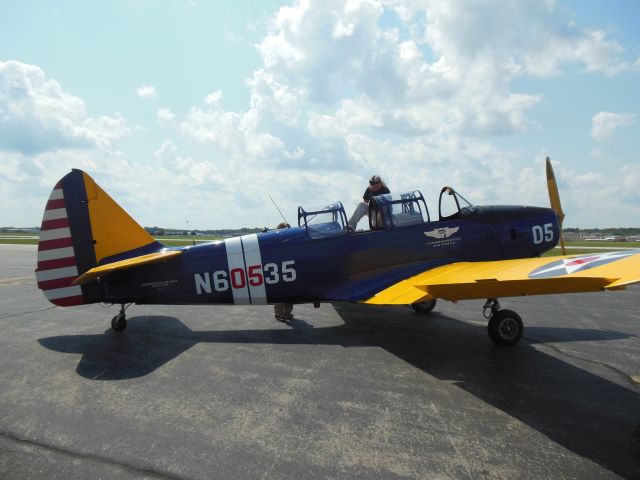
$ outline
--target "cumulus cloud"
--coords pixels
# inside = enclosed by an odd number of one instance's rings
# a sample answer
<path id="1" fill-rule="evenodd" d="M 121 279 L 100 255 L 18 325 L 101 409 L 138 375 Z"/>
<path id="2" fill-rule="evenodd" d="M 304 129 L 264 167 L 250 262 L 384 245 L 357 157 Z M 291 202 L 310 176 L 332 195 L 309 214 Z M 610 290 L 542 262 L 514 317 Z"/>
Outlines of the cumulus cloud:
<path id="1" fill-rule="evenodd" d="M 175 160 L 176 156 L 177 148 L 174 143 L 169 140 L 165 140 L 162 144 L 160 148 L 154 153 L 154 156 L 159 162 L 168 163 Z"/>
<path id="2" fill-rule="evenodd" d="M 66 91 L 56 80 L 48 78 L 40 67 L 15 61 L 0 62 L 0 199 L 4 205 L 2 225 L 35 225 L 39 223 L 43 207 L 42 200 L 47 198 L 53 185 L 72 168 L 117 176 L 119 171 L 125 171 L 133 177 L 131 164 L 122 160 L 122 155 L 114 146 L 115 141 L 139 130 L 132 126 L 120 115 L 88 117 L 83 100 Z M 131 193 L 124 195 L 124 200 L 128 205 Z"/>
<path id="3" fill-rule="evenodd" d="M 217 90 L 207 95 L 204 100 L 205 104 L 210 105 L 216 104 L 221 100 L 223 95 L 221 90 Z"/>
<path id="4" fill-rule="evenodd" d="M 303 93 L 301 89 L 292 88 L 274 81 L 273 76 L 259 68 L 247 82 L 251 90 L 251 108 L 244 112 L 225 111 L 219 104 L 222 94 L 220 90 L 206 96 L 204 107 L 194 106 L 181 123 L 180 128 L 182 134 L 198 141 L 215 145 L 232 162 L 246 163 L 247 157 L 257 160 L 267 159 L 277 163 L 280 159 L 293 160 L 300 158 L 301 149 L 295 141 L 290 142 L 292 146 L 288 149 L 279 134 L 292 139 L 305 134 L 296 125 L 303 106 Z"/>
<path id="5" fill-rule="evenodd" d="M 364 94 L 375 103 L 384 120 L 384 127 L 413 136 L 435 129 L 465 135 L 502 135 L 535 127 L 526 117 L 526 112 L 543 99 L 539 93 L 511 92 L 511 81 L 522 76 L 556 76 L 573 65 L 582 65 L 584 72 L 600 72 L 611 75 L 633 66 L 623 59 L 624 50 L 601 31 L 581 29 L 555 8 L 554 2 L 526 1 L 506 4 L 497 0 L 480 2 L 464 1 L 383 2 L 368 0 L 345 2 L 332 0 L 320 3 L 302 1 L 280 9 L 273 20 L 270 33 L 258 44 L 267 74 L 287 88 L 304 90 L 304 98 L 327 105 L 341 105 L 345 99 Z M 394 10 L 400 21 L 398 26 L 383 29 L 380 19 Z"/>
<path id="6" fill-rule="evenodd" d="M 368 128 L 384 127 L 385 121 L 381 110 L 378 105 L 365 95 L 361 95 L 358 99 L 344 99 L 340 104 L 334 115 L 320 114 L 311 111 L 309 118 L 309 129 L 312 134 L 319 137 L 326 136 L 344 136 L 351 132 Z"/>
<path id="7" fill-rule="evenodd" d="M 136 89 L 136 92 L 139 97 L 147 99 L 151 99 L 156 98 L 156 91 L 154 86 L 148 85 L 142 85 Z"/>
<path id="8" fill-rule="evenodd" d="M 465 66 L 470 61 L 490 58 L 495 67 L 511 76 L 524 74 L 543 77 L 561 74 L 568 65 L 580 65 L 584 72 L 599 72 L 612 76 L 620 71 L 638 68 L 633 62 L 625 59 L 624 50 L 620 44 L 608 38 L 607 33 L 601 30 L 581 28 L 553 1 L 542 2 L 534 0 L 504 3 L 498 0 L 485 0 L 481 2 L 470 0 L 443 2 L 436 0 L 427 0 L 423 2 L 395 2 L 394 7 L 397 13 L 408 22 L 425 15 L 425 39 L 434 51 L 448 63 Z"/>
<path id="9" fill-rule="evenodd" d="M 602 141 L 610 139 L 616 129 L 623 126 L 630 125 L 635 122 L 635 114 L 628 113 L 620 114 L 602 111 L 596 114 L 592 119 L 592 127 L 591 136 L 598 141 Z"/>
<path id="10" fill-rule="evenodd" d="M 159 122 L 162 123 L 166 123 L 171 121 L 175 118 L 175 114 L 169 109 L 165 108 L 160 108 L 157 112 L 157 117 Z"/>
<path id="11" fill-rule="evenodd" d="M 86 117 L 84 102 L 79 98 L 63 90 L 58 82 L 48 78 L 40 67 L 15 61 L 0 62 L 0 149 L 11 150 L 27 155 L 36 155 L 47 151 L 61 149 L 72 149 L 109 148 L 113 141 L 131 133 L 131 128 L 120 115 L 95 118 Z"/>
<path id="12" fill-rule="evenodd" d="M 226 111 L 220 107 L 221 90 L 205 97 L 204 107 L 195 106 L 180 125 L 183 135 L 216 145 L 230 155 L 248 154 L 258 158 L 298 158 L 292 151 L 305 152 L 298 165 L 335 167 L 326 157 L 344 155 L 340 162 L 342 166 L 357 165 L 351 146 L 366 138 L 382 144 L 393 134 L 407 137 L 407 141 L 394 138 L 395 142 L 410 144 L 413 137 L 437 134 L 446 136 L 471 137 L 505 135 L 537 127 L 526 114 L 544 98 L 539 93 L 513 91 L 513 80 L 525 76 L 555 76 L 575 65 L 582 65 L 584 72 L 600 72 L 610 75 L 631 67 L 624 57 L 622 47 L 601 31 L 581 29 L 551 2 L 522 1 L 506 5 L 498 0 L 435 2 L 356 0 L 351 1 L 329 0 L 325 2 L 302 1 L 280 8 L 271 21 L 268 34 L 256 45 L 264 63 L 246 83 L 251 91 L 251 105 L 248 111 Z M 383 27 L 382 17 L 396 15 L 394 26 Z"/>

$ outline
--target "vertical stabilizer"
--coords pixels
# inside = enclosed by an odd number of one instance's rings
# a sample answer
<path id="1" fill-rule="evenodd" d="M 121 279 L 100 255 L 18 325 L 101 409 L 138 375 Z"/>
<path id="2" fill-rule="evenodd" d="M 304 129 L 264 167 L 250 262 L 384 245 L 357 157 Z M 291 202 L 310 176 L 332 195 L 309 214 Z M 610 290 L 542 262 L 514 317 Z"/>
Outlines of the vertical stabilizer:
<path id="1" fill-rule="evenodd" d="M 73 280 L 88 270 L 100 264 L 159 250 L 163 247 L 139 225 L 84 172 L 74 169 L 56 184 L 45 207 L 38 246 L 38 256 L 36 274 L 38 286 L 52 303 L 61 306 L 69 306 L 102 301 L 102 288 L 98 283 L 92 282 L 80 286 L 72 284 Z"/>

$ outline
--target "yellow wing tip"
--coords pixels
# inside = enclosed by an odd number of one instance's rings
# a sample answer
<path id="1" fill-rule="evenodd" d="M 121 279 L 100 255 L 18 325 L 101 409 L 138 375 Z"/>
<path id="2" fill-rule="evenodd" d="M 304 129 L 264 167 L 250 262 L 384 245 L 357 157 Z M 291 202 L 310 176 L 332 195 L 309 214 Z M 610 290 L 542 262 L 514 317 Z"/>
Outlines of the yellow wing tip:
<path id="1" fill-rule="evenodd" d="M 427 292 L 425 287 L 417 285 L 413 285 L 408 291 L 403 291 L 399 292 L 391 287 L 378 293 L 374 296 L 364 301 L 362 303 L 373 305 L 404 305 L 431 300 L 435 298 Z"/>

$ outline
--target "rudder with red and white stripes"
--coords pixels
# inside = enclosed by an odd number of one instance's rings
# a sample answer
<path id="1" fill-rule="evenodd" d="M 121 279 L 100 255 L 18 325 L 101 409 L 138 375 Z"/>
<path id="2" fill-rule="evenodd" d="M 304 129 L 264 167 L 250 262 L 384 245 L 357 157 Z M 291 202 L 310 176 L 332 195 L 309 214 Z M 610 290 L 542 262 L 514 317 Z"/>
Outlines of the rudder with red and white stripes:
<path id="1" fill-rule="evenodd" d="M 55 185 L 45 206 L 38 245 L 36 276 L 38 287 L 42 290 L 49 301 L 58 306 L 68 306 L 99 302 L 103 300 L 103 289 L 97 283 L 79 286 L 72 283 L 78 276 L 97 265 L 95 245 L 97 241 L 92 231 L 89 209 L 89 203 L 84 172 L 74 169 Z"/>
<path id="2" fill-rule="evenodd" d="M 38 246 L 38 251 L 36 277 L 38 286 L 42 290 L 49 301 L 60 306 L 71 306 L 85 303 L 81 286 L 73 285 L 73 280 L 79 275 L 70 227 L 69 217 L 66 206 L 62 180 L 54 188 L 45 207 Z"/>

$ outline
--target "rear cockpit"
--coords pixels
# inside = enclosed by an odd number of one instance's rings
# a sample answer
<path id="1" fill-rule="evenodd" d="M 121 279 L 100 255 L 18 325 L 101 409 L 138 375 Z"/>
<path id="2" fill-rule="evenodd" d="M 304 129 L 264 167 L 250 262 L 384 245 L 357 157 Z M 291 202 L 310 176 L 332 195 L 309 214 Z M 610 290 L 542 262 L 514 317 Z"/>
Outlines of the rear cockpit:
<path id="1" fill-rule="evenodd" d="M 369 203 L 369 225 L 371 230 L 386 230 L 424 224 L 430 221 L 429 212 L 423 196 L 420 191 L 416 190 L 411 192 L 399 194 L 385 194 L 372 197 Z"/>

